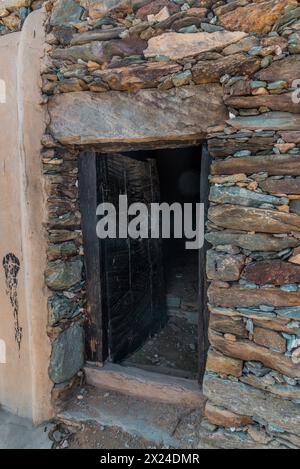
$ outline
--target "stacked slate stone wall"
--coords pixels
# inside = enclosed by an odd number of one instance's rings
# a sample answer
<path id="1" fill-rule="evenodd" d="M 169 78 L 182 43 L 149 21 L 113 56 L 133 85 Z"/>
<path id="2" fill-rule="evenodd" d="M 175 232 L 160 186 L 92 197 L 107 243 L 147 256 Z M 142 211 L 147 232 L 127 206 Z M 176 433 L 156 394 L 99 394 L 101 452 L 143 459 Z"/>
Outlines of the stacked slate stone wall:
<path id="1" fill-rule="evenodd" d="M 67 392 L 79 383 L 82 379 L 81 369 L 84 363 L 84 338 L 83 325 L 85 318 L 84 312 L 85 298 L 82 237 L 81 229 L 78 187 L 78 152 L 58 147 L 53 144 L 52 140 L 45 136 L 42 157 L 43 169 L 48 197 L 48 221 L 47 225 L 48 239 L 48 267 L 45 273 L 45 281 L 50 292 L 48 302 L 48 334 L 52 341 L 52 353 L 49 370 L 50 377 L 54 384 L 53 395 L 53 402 L 59 405 Z"/>
<path id="2" fill-rule="evenodd" d="M 208 141 L 212 158 L 210 204 L 207 239 L 211 245 L 207 258 L 207 273 L 209 281 L 210 346 L 204 390 L 208 399 L 201 437 L 201 446 L 230 447 L 300 447 L 300 129 L 300 107 L 291 95 L 296 92 L 294 80 L 300 79 L 300 9 L 296 0 L 246 1 L 181 0 L 127 1 L 62 0 L 45 4 L 50 13 L 47 28 L 48 55 L 42 69 L 44 102 L 56 94 L 83 91 L 88 93 L 131 92 L 144 88 L 157 88 L 165 91 L 176 87 L 207 83 L 220 83 L 224 91 L 224 100 L 230 114 L 227 124 L 210 130 Z M 43 164 L 49 192 L 49 268 L 46 274 L 47 285 L 53 293 L 49 301 L 49 333 L 54 340 L 50 371 L 57 393 L 69 386 L 70 380 L 81 368 L 83 361 L 84 276 L 82 258 L 83 253 L 78 202 L 78 149 L 59 145 L 49 133 L 44 138 Z"/>
<path id="3" fill-rule="evenodd" d="M 21 30 L 24 22 L 28 15 L 33 11 L 41 8 L 45 0 L 3 0 L 0 4 L 0 36 L 19 31 Z"/>
<path id="4" fill-rule="evenodd" d="M 299 205 L 300 191 L 299 164 L 300 160 L 299 131 L 265 130 L 265 123 L 271 123 L 276 118 L 280 127 L 285 128 L 283 119 L 297 119 L 296 115 L 265 114 L 265 108 L 258 111 L 251 104 L 257 100 L 250 91 L 258 85 L 255 79 L 250 84 L 249 93 L 242 98 L 250 105 L 238 109 L 243 116 L 235 118 L 230 125 L 210 135 L 209 140 L 210 151 L 214 158 L 211 169 L 211 182 L 209 219 L 206 238 L 213 247 L 208 251 L 207 274 L 211 283 L 209 288 L 210 332 L 210 348 L 204 385 L 204 392 L 208 399 L 202 437 L 204 443 L 224 447 L 251 447 L 255 443 L 260 447 L 285 447 L 294 448 L 300 446 L 300 328 L 299 251 L 300 235 L 300 216 Z M 273 97 L 284 96 L 279 93 Z"/>

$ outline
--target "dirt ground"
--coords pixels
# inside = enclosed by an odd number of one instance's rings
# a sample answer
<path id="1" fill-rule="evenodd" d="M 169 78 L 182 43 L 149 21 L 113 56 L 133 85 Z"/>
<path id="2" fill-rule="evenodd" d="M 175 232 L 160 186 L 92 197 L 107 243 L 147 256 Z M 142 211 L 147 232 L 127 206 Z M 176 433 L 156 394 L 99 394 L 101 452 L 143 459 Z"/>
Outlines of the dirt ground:
<path id="1" fill-rule="evenodd" d="M 167 324 L 160 332 L 150 339 L 137 351 L 126 359 L 124 364 L 141 367 L 147 370 L 193 379 L 197 379 L 198 365 L 197 343 L 198 339 L 198 316 L 199 312 L 198 297 L 198 259 L 194 254 L 190 255 L 185 254 L 183 257 L 177 256 L 168 260 L 167 269 L 168 274 L 166 278 L 166 305 L 169 319 Z"/>
<path id="2" fill-rule="evenodd" d="M 171 317 L 163 330 L 145 343 L 143 347 L 130 357 L 125 363 L 134 366 L 140 366 L 149 369 L 153 366 L 153 371 L 169 374 L 180 375 L 183 377 L 196 379 L 198 367 L 197 352 L 197 326 L 190 324 L 184 319 L 176 317 Z"/>
<path id="3" fill-rule="evenodd" d="M 117 428 L 107 429 L 100 429 L 94 425 L 89 424 L 71 438 L 70 445 L 70 449 L 88 448 L 89 449 L 149 449 L 149 442 L 141 438 L 130 435 L 121 431 Z M 154 446 L 152 449 L 156 449 Z"/>
<path id="4" fill-rule="evenodd" d="M 78 449 L 82 448 L 93 449 L 148 449 L 193 448 L 197 447 L 205 400 L 195 408 L 185 404 L 176 404 L 146 399 L 121 393 L 116 391 L 110 391 L 100 390 L 91 386 L 85 386 L 71 396 L 63 410 L 59 414 L 57 424 L 49 433 L 49 437 L 53 444 L 54 449 Z"/>
<path id="5" fill-rule="evenodd" d="M 199 311 L 198 298 L 198 266 L 197 257 L 185 253 L 185 257 L 177 256 L 169 259 L 167 268 L 166 295 L 166 302 L 169 319 L 167 324 L 159 333 L 148 339 L 143 346 L 123 362 L 124 365 L 134 366 L 161 373 L 193 379 L 197 379 L 198 367 L 197 340 L 198 340 L 197 325 Z M 58 424 L 49 436 L 53 443 L 53 449 L 168 449 L 168 446 L 156 445 L 151 441 L 136 435 L 132 432 L 128 433 L 121 428 L 112 426 L 105 427 L 90 421 L 76 425 Z M 178 435 L 179 440 L 188 438 L 190 433 L 192 442 L 195 438 L 194 432 L 201 420 L 199 412 L 191 416 L 189 411 L 186 424 L 184 424 L 185 416 L 181 417 L 178 410 L 178 416 L 175 415 L 174 420 L 177 424 L 173 433 Z M 79 401 L 75 398 L 75 411 L 87 411 L 93 409 L 98 410 L 99 393 L 89 389 L 81 393 L 83 399 Z M 128 396 L 128 402 L 123 402 L 124 406 L 133 406 Z M 171 419 L 169 423 L 171 431 L 175 423 Z M 116 396 L 116 402 L 126 399 Z M 106 393 L 110 395 L 109 400 L 113 399 L 113 393 Z"/>
<path id="6" fill-rule="evenodd" d="M 86 423 L 81 426 L 81 428 L 73 428 L 60 424 L 56 427 L 54 431 L 50 433 L 49 437 L 53 443 L 53 449 L 109 449 L 158 449 L 167 448 L 150 445 L 149 441 L 139 437 L 131 435 L 117 428 L 106 428 L 90 423 Z"/>

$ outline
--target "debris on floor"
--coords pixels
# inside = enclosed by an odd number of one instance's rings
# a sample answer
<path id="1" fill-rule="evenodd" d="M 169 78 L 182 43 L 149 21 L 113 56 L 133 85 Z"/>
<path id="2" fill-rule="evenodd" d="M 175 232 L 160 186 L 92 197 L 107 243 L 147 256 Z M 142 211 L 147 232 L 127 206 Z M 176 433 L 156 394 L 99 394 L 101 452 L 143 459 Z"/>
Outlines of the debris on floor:
<path id="1" fill-rule="evenodd" d="M 67 404 L 65 409 L 58 416 L 59 424 L 51 435 L 52 440 L 57 440 L 53 446 L 57 449 L 89 448 L 96 449 L 142 449 L 197 448 L 199 443 L 199 435 L 205 401 L 196 409 L 186 405 L 178 405 L 149 400 L 112 391 L 102 391 L 90 386 L 85 386 L 79 393 L 82 399 L 78 399 L 78 393 L 74 394 Z"/>
<path id="2" fill-rule="evenodd" d="M 176 256 L 168 259 L 166 269 L 168 273 L 166 280 L 166 303 L 169 320 L 165 327 L 159 332 L 152 337 L 138 350 L 124 361 L 123 364 L 131 366 L 137 366 L 146 370 L 192 379 L 197 379 L 198 367 L 198 359 L 197 355 L 198 343 L 198 317 L 199 313 L 198 294 L 198 262 L 197 255 L 185 252 L 184 255 Z"/>
<path id="3" fill-rule="evenodd" d="M 49 433 L 49 437 L 50 439 L 53 443 L 52 449 L 66 449 L 70 447 L 70 441 L 76 433 L 71 428 L 66 426 L 61 423 L 58 423 Z"/>
<path id="4" fill-rule="evenodd" d="M 159 449 L 155 446 L 149 446 L 149 442 L 140 437 L 129 434 L 116 427 L 109 428 L 91 423 L 87 423 L 82 425 L 81 429 L 76 432 L 70 434 L 70 437 L 68 441 L 68 449 L 108 449 L 106 450 L 115 449 Z"/>
<path id="5" fill-rule="evenodd" d="M 192 379 L 197 379 L 198 365 L 197 352 L 197 326 L 189 323 L 184 319 L 177 317 L 171 317 L 164 328 L 147 341 L 140 349 L 123 362 L 124 365 L 141 367 L 146 370 L 181 377 Z"/>

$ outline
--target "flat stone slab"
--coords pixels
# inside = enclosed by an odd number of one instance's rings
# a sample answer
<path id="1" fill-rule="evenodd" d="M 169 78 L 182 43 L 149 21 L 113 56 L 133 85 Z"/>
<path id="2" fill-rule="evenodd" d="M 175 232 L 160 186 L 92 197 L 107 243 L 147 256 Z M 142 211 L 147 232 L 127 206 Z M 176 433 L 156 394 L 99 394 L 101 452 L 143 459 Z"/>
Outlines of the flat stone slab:
<path id="1" fill-rule="evenodd" d="M 55 59 L 71 61 L 75 63 L 79 60 L 91 61 L 95 61 L 100 64 L 108 62 L 115 56 L 125 57 L 131 55 L 141 55 L 146 47 L 147 46 L 147 42 L 140 39 L 133 39 L 130 38 L 126 39 L 117 39 L 109 41 L 92 41 L 92 42 L 80 45 L 76 45 L 66 48 L 60 48 L 54 49 L 51 55 Z"/>
<path id="2" fill-rule="evenodd" d="M 196 33 L 188 33 L 184 34 L 173 32 L 167 33 L 151 38 L 148 43 L 148 48 L 143 52 L 146 58 L 162 55 L 166 56 L 174 60 L 180 59 L 197 55 L 203 52 L 207 52 L 218 48 L 222 48 L 239 41 L 248 35 L 243 32 L 218 31 L 213 33 L 202 32 Z"/>
<path id="3" fill-rule="evenodd" d="M 260 66 L 260 62 L 257 57 L 248 57 L 243 54 L 233 54 L 235 55 L 225 57 L 215 60 L 201 60 L 193 67 L 192 72 L 193 80 L 195 84 L 212 83 L 219 83 L 221 77 L 225 74 L 243 76 L 250 76 L 258 70 Z"/>
<path id="4" fill-rule="evenodd" d="M 300 131 L 282 131 L 284 132 L 279 132 L 280 135 L 286 142 L 291 143 L 296 143 L 294 144 L 300 143 Z"/>
<path id="5" fill-rule="evenodd" d="M 267 348 L 267 340 L 264 341 L 264 346 L 261 346 L 249 340 L 238 340 L 235 342 L 231 342 L 227 340 L 222 336 L 210 329 L 209 338 L 211 344 L 214 348 L 228 356 L 245 361 L 260 362 L 266 367 L 279 372 L 286 376 L 299 379 L 300 375 L 300 369 L 292 362 L 291 358 Z"/>
<path id="6" fill-rule="evenodd" d="M 298 307 L 300 303 L 300 292 L 292 292 L 288 293 L 283 291 L 278 288 L 260 289 L 251 289 L 238 286 L 234 286 L 228 289 L 220 288 L 211 283 L 211 285 L 208 290 L 209 301 L 213 305 L 226 308 L 238 307 L 239 308 L 249 308 L 263 305 L 276 306 L 274 307 L 285 308 Z M 292 312 L 294 318 L 296 314 Z M 299 372 L 299 378 L 300 376 L 300 370 Z"/>
<path id="7" fill-rule="evenodd" d="M 253 109 L 258 107 L 265 106 L 274 111 L 287 112 L 296 113 L 296 114 L 300 112 L 300 103 L 293 103 L 293 93 L 286 93 L 279 95 L 273 95 L 251 96 L 230 96 L 225 98 L 225 102 L 228 106 L 239 109 Z"/>
<path id="8" fill-rule="evenodd" d="M 276 194 L 287 194 L 300 195 L 300 179 L 288 179 L 288 178 L 277 180 L 279 179 L 275 179 L 269 178 L 264 181 L 260 182 L 259 185 L 265 192 Z"/>
<path id="9" fill-rule="evenodd" d="M 277 81 L 282 80 L 286 81 L 290 83 L 295 80 L 300 76 L 300 55 L 291 55 L 282 60 L 278 61 L 274 61 L 270 66 L 260 71 L 256 74 L 256 79 L 264 81 Z"/>
<path id="10" fill-rule="evenodd" d="M 233 256 L 225 255 L 218 253 L 213 250 L 209 250 L 207 254 L 207 275 L 210 280 L 232 281 L 239 280 L 242 269 L 244 266 L 245 256 L 241 255 Z"/>
<path id="11" fill-rule="evenodd" d="M 238 206 L 236 205 L 220 205 L 218 206 L 214 206 L 209 209 L 208 217 L 211 222 L 218 226 L 225 228 L 239 230 L 249 230 L 261 233 L 272 233 L 276 234 L 280 233 L 284 233 L 300 232 L 300 218 L 297 214 L 284 213 L 274 210 L 262 209 Z"/>
<path id="12" fill-rule="evenodd" d="M 206 137 L 208 127 L 224 123 L 228 115 L 222 99 L 222 89 L 220 85 L 200 85 L 198 86 L 177 88 L 164 92 L 157 90 L 143 90 L 133 93 L 116 92 L 98 93 L 79 92 L 57 95 L 50 99 L 48 108 L 51 120 L 50 130 L 55 139 L 64 144 L 80 145 L 85 144 L 101 144 L 112 145 L 118 143 L 141 143 L 166 141 L 167 142 L 178 141 L 200 140 Z"/>
<path id="13" fill-rule="evenodd" d="M 239 413 L 267 422 L 271 425 L 293 434 L 299 435 L 300 421 L 299 407 L 294 403 L 277 398 L 249 386 L 227 380 L 223 380 L 213 375 L 210 375 L 205 378 L 204 387 L 205 394 L 215 405 L 224 406 L 232 412 Z"/>
<path id="14" fill-rule="evenodd" d="M 260 251 L 273 252 L 280 251 L 287 248 L 297 247 L 300 243 L 300 241 L 295 238 L 287 236 L 283 238 L 275 237 L 266 234 L 254 233 L 256 234 L 234 233 L 226 230 L 207 233 L 206 236 L 207 241 L 215 246 L 217 245 L 228 244 L 234 245 L 251 251 Z"/>
<path id="15" fill-rule="evenodd" d="M 244 450 L 254 449 L 257 450 L 270 449 L 270 446 L 264 444 L 260 444 L 255 442 L 249 437 L 247 433 L 234 432 L 221 428 L 214 432 L 213 433 L 205 428 L 201 428 L 200 433 L 200 442 L 199 449 L 205 449 L 210 450 L 214 449 L 235 450 L 239 449 Z"/>
<path id="16" fill-rule="evenodd" d="M 109 89 L 116 91 L 125 91 L 130 92 L 142 89 L 149 89 L 158 87 L 161 81 L 162 77 L 177 73 L 181 71 L 181 67 L 177 64 L 172 63 L 167 61 L 168 62 L 151 62 L 140 64 L 132 65 L 128 67 L 119 67 L 111 69 L 97 70 L 92 74 L 100 78 L 109 85 Z"/>
<path id="17" fill-rule="evenodd" d="M 281 131 L 286 130 L 299 130 L 300 126 L 300 115 L 296 115 L 291 113 L 285 112 L 270 112 L 258 116 L 238 117 L 228 120 L 227 123 L 236 129 L 244 129 L 246 128 L 250 130 L 277 130 Z"/>
<path id="18" fill-rule="evenodd" d="M 271 135 L 258 138 L 254 135 L 250 138 L 247 137 L 247 141 L 241 141 L 238 139 L 225 139 L 226 143 L 224 146 L 224 139 L 218 138 L 212 138 L 208 140 L 208 144 L 209 152 L 213 158 L 218 158 L 227 157 L 234 154 L 238 151 L 248 150 L 254 155 L 262 151 L 266 152 L 271 153 L 275 143 L 276 143 L 276 139 Z M 242 158 L 238 158 L 239 161 Z M 246 173 L 243 170 L 242 173 Z M 238 174 L 234 172 L 233 174 Z"/>
<path id="19" fill-rule="evenodd" d="M 239 31 L 254 32 L 258 34 L 264 34 L 269 33 L 287 5 L 298 5 L 294 0 L 271 0 L 264 2 L 257 2 L 244 6 L 234 8 L 227 13 L 220 15 L 219 22 L 227 29 L 233 31 Z"/>
<path id="20" fill-rule="evenodd" d="M 216 186 L 211 187 L 210 195 L 209 198 L 211 202 L 222 204 L 228 204 L 245 206 L 254 207 L 259 207 L 263 204 L 284 205 L 289 203 L 289 199 L 285 197 L 280 197 L 272 196 L 248 190 L 243 188 L 237 187 Z"/>
<path id="21" fill-rule="evenodd" d="M 235 158 L 213 162 L 211 168 L 211 173 L 214 175 L 230 175 L 242 173 L 249 175 L 259 172 L 265 171 L 271 176 L 298 176 L 300 173 L 300 160 L 298 155 L 283 154 L 279 155 L 272 154 L 274 155 L 263 155 Z M 226 144 L 224 148 L 227 148 Z"/>
<path id="22" fill-rule="evenodd" d="M 234 376 L 238 378 L 242 376 L 243 368 L 243 364 L 242 360 L 240 360 L 228 357 L 217 351 L 211 348 L 209 349 L 206 370 L 217 373 L 223 373 L 229 375 Z"/>
<path id="23" fill-rule="evenodd" d="M 258 285 L 272 284 L 276 285 L 280 285 L 296 283 L 300 283 L 300 266 L 293 264 L 289 262 L 284 262 L 280 260 L 273 260 L 269 261 L 255 262 L 248 265 L 244 271 L 243 276 L 248 282 L 252 282 Z"/>

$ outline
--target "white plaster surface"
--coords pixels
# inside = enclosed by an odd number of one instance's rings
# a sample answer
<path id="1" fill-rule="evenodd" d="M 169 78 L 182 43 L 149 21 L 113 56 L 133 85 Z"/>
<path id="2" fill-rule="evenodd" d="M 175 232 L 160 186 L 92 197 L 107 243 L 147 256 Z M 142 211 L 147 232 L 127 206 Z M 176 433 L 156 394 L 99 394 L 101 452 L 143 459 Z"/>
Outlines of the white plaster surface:
<path id="1" fill-rule="evenodd" d="M 52 414 L 50 403 L 51 384 L 48 375 L 50 351 L 50 343 L 46 333 L 47 319 L 47 293 L 44 286 L 44 271 L 46 263 L 46 235 L 42 226 L 45 215 L 45 196 L 42 184 L 42 171 L 40 151 L 41 139 L 45 126 L 44 110 L 40 104 L 40 61 L 44 45 L 44 15 L 40 10 L 31 14 L 25 23 L 22 33 L 14 33 L 0 38 L 0 79 L 1 85 L 0 120 L 0 340 L 1 344 L 0 369 L 0 405 L 14 414 L 40 422 L 49 418 Z M 3 266 L 3 258 L 11 253 L 19 260 L 20 268 L 16 281 L 8 285 Z M 16 326 L 19 326 L 20 348 L 15 338 Z M 13 296 L 13 305 L 9 295 Z"/>

